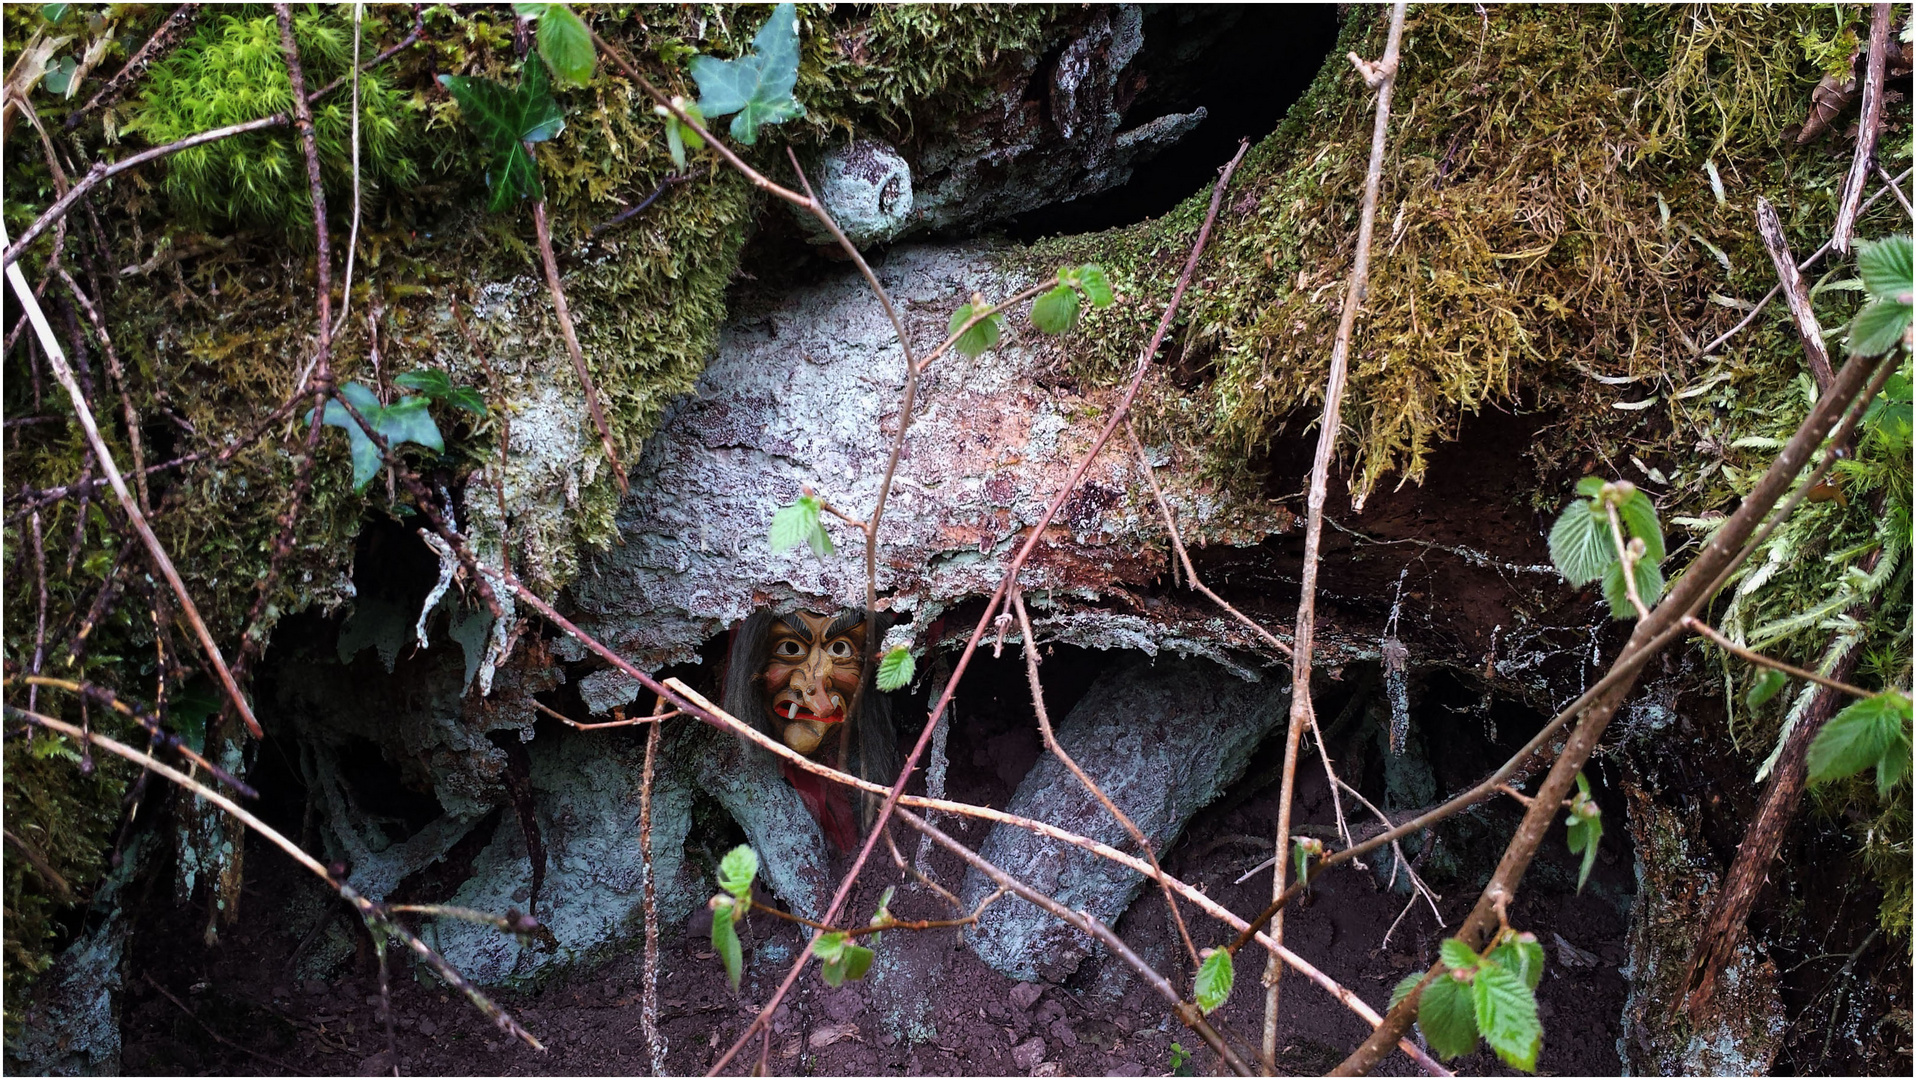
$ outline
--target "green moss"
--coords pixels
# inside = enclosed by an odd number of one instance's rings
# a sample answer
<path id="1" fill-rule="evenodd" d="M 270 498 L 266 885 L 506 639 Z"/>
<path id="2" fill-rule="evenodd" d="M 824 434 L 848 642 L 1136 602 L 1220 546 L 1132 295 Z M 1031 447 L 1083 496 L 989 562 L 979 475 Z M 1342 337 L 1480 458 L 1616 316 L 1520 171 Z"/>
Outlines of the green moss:
<path id="1" fill-rule="evenodd" d="M 251 6 L 205 17 L 193 34 L 152 68 L 122 130 L 155 145 L 291 109 L 292 95 L 276 17 L 268 10 Z M 311 241 L 312 220 L 304 151 L 291 125 L 186 149 L 166 159 L 163 186 L 176 213 L 202 224 L 234 224 L 279 229 L 304 242 Z M 360 172 L 363 198 L 376 197 L 382 187 L 412 182 L 418 170 L 408 155 L 419 129 L 413 108 L 394 86 L 390 70 L 372 69 L 360 77 Z M 294 25 L 309 93 L 352 69 L 353 33 L 350 7 L 296 12 Z M 314 126 L 329 199 L 351 195 L 353 160 L 352 93 L 350 83 L 313 105 Z M 375 17 L 362 26 L 362 54 L 370 60 L 386 22 Z"/>

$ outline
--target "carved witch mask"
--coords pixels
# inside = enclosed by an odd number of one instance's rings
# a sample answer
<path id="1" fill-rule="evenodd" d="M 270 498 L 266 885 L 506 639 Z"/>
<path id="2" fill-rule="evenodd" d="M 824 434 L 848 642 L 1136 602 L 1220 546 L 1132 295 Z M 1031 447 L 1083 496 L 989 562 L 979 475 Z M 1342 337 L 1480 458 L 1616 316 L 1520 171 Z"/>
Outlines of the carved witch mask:
<path id="1" fill-rule="evenodd" d="M 865 641 L 865 625 L 862 613 L 846 612 L 834 618 L 806 612 L 796 612 L 775 620 L 769 629 L 767 654 L 762 672 L 765 705 L 775 731 L 788 746 L 808 756 L 817 752 L 834 726 L 845 722 L 859 682 Z"/>

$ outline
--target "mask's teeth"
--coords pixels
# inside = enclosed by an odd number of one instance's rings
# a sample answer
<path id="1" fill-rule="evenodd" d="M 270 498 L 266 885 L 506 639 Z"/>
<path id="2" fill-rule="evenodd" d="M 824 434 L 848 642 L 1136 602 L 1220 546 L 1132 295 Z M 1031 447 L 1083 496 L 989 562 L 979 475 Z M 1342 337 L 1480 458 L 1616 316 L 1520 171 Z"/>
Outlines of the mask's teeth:
<path id="1" fill-rule="evenodd" d="M 787 719 L 796 719 L 798 708 L 798 703 L 794 701 L 788 704 L 788 710 Z"/>

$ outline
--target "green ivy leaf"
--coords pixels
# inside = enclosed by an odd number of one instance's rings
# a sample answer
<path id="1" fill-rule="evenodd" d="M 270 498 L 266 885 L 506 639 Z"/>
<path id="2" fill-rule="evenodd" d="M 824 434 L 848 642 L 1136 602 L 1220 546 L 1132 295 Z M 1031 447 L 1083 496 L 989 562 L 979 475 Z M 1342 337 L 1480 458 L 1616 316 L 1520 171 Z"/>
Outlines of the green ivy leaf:
<path id="1" fill-rule="evenodd" d="M 483 397 L 470 387 L 454 386 L 445 371 L 434 368 L 424 368 L 398 375 L 393 381 L 395 385 L 420 392 L 430 399 L 482 416 L 486 414 L 487 407 Z"/>
<path id="2" fill-rule="evenodd" d="M 363 416 L 371 427 L 395 449 L 402 443 L 411 442 L 444 453 L 443 440 L 427 409 L 426 397 L 402 397 L 389 406 L 382 407 L 371 390 L 358 382 L 349 382 L 340 388 L 339 394 Z M 353 466 L 354 492 L 362 491 L 377 473 L 382 463 L 381 452 L 339 401 L 328 399 L 322 423 L 347 430 Z M 312 411 L 307 410 L 306 421 L 311 423 Z"/>
<path id="3" fill-rule="evenodd" d="M 1553 563 L 1570 585 L 1580 587 L 1600 577 L 1606 569 L 1617 562 L 1617 555 L 1606 517 L 1595 511 L 1591 502 L 1576 498 L 1562 513 L 1553 527 L 1549 539 L 1549 548 Z"/>
<path id="4" fill-rule="evenodd" d="M 876 675 L 876 686 L 878 690 L 889 693 L 897 690 L 909 684 L 915 672 L 915 662 L 908 648 L 902 645 L 893 648 L 881 659 Z"/>
<path id="5" fill-rule="evenodd" d="M 1479 1035 L 1471 989 L 1447 974 L 1436 978 L 1419 997 L 1417 1023 L 1430 1047 L 1444 1058 L 1453 1058 L 1475 1051 Z"/>
<path id="6" fill-rule="evenodd" d="M 1078 284 L 1083 288 L 1086 297 L 1094 308 L 1106 308 L 1114 302 L 1114 293 L 1107 276 L 1098 264 L 1086 264 L 1078 269 Z"/>
<path id="7" fill-rule="evenodd" d="M 1472 970 L 1482 961 L 1479 955 L 1466 944 L 1457 938 L 1447 938 L 1440 944 L 1440 959 L 1451 972 Z"/>
<path id="8" fill-rule="evenodd" d="M 47 23 L 51 24 L 56 23 L 63 19 L 71 5 L 67 3 L 51 3 L 41 5 L 40 12 Z"/>
<path id="9" fill-rule="evenodd" d="M 1545 953 L 1533 933 L 1518 933 L 1508 937 L 1491 950 L 1486 958 L 1509 971 L 1518 974 L 1526 985 L 1533 991 L 1540 982 L 1545 969 Z"/>
<path id="10" fill-rule="evenodd" d="M 1480 967 L 1471 984 L 1471 994 L 1477 1026 L 1482 1036 L 1502 1060 L 1513 1067 L 1534 1073 L 1542 1035 L 1533 992 L 1518 975 L 1498 964 L 1490 963 Z"/>
<path id="11" fill-rule="evenodd" d="M 959 352 L 968 357 L 976 357 L 997 344 L 1000 338 L 999 316 L 994 313 L 973 325 L 958 338 L 954 346 Z M 948 325 L 948 334 L 955 334 L 974 314 L 974 306 L 968 303 L 959 307 L 950 318 Z"/>
<path id="12" fill-rule="evenodd" d="M 1848 777 L 1873 765 L 1878 766 L 1878 786 L 1885 793 L 1907 775 L 1910 746 L 1911 702 L 1908 697 L 1890 690 L 1852 703 L 1827 722 L 1808 750 L 1808 780 L 1814 785 Z"/>
<path id="13" fill-rule="evenodd" d="M 1636 489 L 1618 505 L 1619 518 L 1626 531 L 1626 537 L 1642 538 L 1646 546 L 1645 558 L 1650 562 L 1660 564 L 1665 556 L 1665 546 L 1654 504 L 1641 489 Z"/>
<path id="14" fill-rule="evenodd" d="M 1899 373 L 1889 376 L 1880 392 L 1870 403 L 1862 422 L 1883 437 L 1902 431 L 1905 438 L 1912 427 L 1912 383 L 1909 376 Z"/>
<path id="15" fill-rule="evenodd" d="M 1068 285 L 1060 284 L 1038 297 L 1032 306 L 1030 318 L 1034 327 L 1046 334 L 1057 334 L 1068 330 L 1076 320 L 1080 304 L 1077 291 Z"/>
<path id="16" fill-rule="evenodd" d="M 535 162 L 526 144 L 552 140 L 564 129 L 564 112 L 550 94 L 548 75 L 544 64 L 524 64 L 519 88 L 512 90 L 491 79 L 443 75 L 439 77 L 459 105 L 462 115 L 478 132 L 492 154 L 486 179 L 492 194 L 487 208 L 495 212 L 505 209 L 519 199 L 544 197 Z"/>
<path id="17" fill-rule="evenodd" d="M 1876 298 L 1891 298 L 1912 292 L 1912 277 L 1916 272 L 1912 266 L 1912 239 L 1908 236 L 1896 235 L 1873 242 L 1864 241 L 1857 246 L 1857 264 L 1867 292 Z"/>
<path id="18" fill-rule="evenodd" d="M 1603 572 L 1602 585 L 1604 596 L 1610 605 L 1613 617 L 1620 619 L 1635 618 L 1637 614 L 1625 587 L 1621 559 L 1614 559 Z M 1664 581 L 1659 568 L 1646 558 L 1635 562 L 1634 573 L 1639 597 L 1647 608 L 1655 605 L 1663 590 Z"/>
<path id="19" fill-rule="evenodd" d="M 1879 299 L 1873 301 L 1857 313 L 1848 330 L 1847 349 L 1850 355 L 1873 356 L 1888 352 L 1902 340 L 1910 325 L 1912 317 L 1912 305 L 1889 299 Z"/>
<path id="20" fill-rule="evenodd" d="M 1782 672 L 1774 669 L 1764 669 L 1761 675 L 1755 680 L 1746 693 L 1746 703 L 1748 707 L 1754 709 L 1759 707 L 1771 699 L 1788 684 L 1789 677 Z"/>
<path id="21" fill-rule="evenodd" d="M 749 900 L 753 881 L 759 869 L 759 858 L 749 845 L 739 845 L 731 850 L 722 858 L 717 874 L 719 886 L 743 904 Z"/>
<path id="22" fill-rule="evenodd" d="M 694 57 L 689 70 L 701 93 L 699 104 L 705 116 L 717 118 L 737 113 L 730 126 L 731 135 L 745 145 L 754 145 L 760 125 L 778 123 L 805 115 L 804 107 L 793 97 L 799 62 L 795 5 L 781 2 L 752 41 L 757 52 L 726 61 L 707 56 Z"/>
<path id="23" fill-rule="evenodd" d="M 802 495 L 796 501 L 776 512 L 771 526 L 770 541 L 773 552 L 779 552 L 806 542 L 818 557 L 822 558 L 832 553 L 832 543 L 820 520 L 822 503 L 816 496 Z"/>
<path id="24" fill-rule="evenodd" d="M 536 38 L 537 48 L 542 59 L 561 85 L 583 85 L 591 80 L 596 64 L 596 50 L 589 31 L 579 16 L 561 2 L 540 5 L 514 4 L 523 16 L 526 7 L 541 7 L 545 10 L 537 18 L 538 25 Z"/>
<path id="25" fill-rule="evenodd" d="M 1195 1002 L 1203 1013 L 1208 1014 L 1220 1007 L 1227 1001 L 1232 991 L 1234 981 L 1233 956 L 1227 949 L 1214 949 L 1204 957 L 1196 977 L 1195 988 Z"/>
<path id="26" fill-rule="evenodd" d="M 738 990 L 742 973 L 742 951 L 735 927 L 736 901 L 721 897 L 715 899 L 723 902 L 714 906 L 711 934 L 712 944 L 724 967 L 729 984 L 734 992 Z"/>

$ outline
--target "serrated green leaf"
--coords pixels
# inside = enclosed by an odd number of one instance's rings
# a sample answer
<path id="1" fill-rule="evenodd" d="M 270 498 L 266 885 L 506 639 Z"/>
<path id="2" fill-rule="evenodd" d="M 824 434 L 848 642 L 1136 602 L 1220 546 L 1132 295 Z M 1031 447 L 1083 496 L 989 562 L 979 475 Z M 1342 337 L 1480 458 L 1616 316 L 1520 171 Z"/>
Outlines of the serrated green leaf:
<path id="1" fill-rule="evenodd" d="M 868 972 L 875 956 L 873 949 L 853 944 L 844 944 L 834 959 L 821 963 L 820 975 L 829 987 L 837 988 L 845 981 L 862 979 Z"/>
<path id="2" fill-rule="evenodd" d="M 1295 881 L 1300 882 L 1307 880 L 1310 856 L 1310 851 L 1303 842 L 1294 838 L 1292 851 L 1293 859 L 1293 876 Z"/>
<path id="3" fill-rule="evenodd" d="M 721 960 L 730 986 L 734 992 L 738 990 L 742 973 L 742 952 L 735 928 L 731 908 L 713 911 L 711 939 L 715 951 Z"/>
<path id="4" fill-rule="evenodd" d="M 1542 1035 L 1533 992 L 1517 974 L 1500 965 L 1484 964 L 1478 971 L 1471 984 L 1471 997 L 1479 1032 L 1500 1058 L 1513 1067 L 1534 1072 Z"/>
<path id="5" fill-rule="evenodd" d="M 1076 290 L 1067 285 L 1061 284 L 1039 296 L 1032 306 L 1030 318 L 1034 327 L 1044 333 L 1057 334 L 1069 329 L 1075 321 L 1079 308 L 1079 299 Z"/>
<path id="6" fill-rule="evenodd" d="M 1591 501 L 1580 498 L 1573 501 L 1562 513 L 1553 527 L 1549 539 L 1549 547 L 1553 563 L 1569 584 L 1580 587 L 1598 578 L 1619 560 L 1606 517 L 1594 512 Z"/>
<path id="7" fill-rule="evenodd" d="M 1746 705 L 1753 709 L 1759 707 L 1771 699 L 1788 684 L 1789 677 L 1782 672 L 1774 669 L 1764 669 L 1762 673 L 1752 684 L 1746 693 Z"/>
<path id="8" fill-rule="evenodd" d="M 1870 403 L 1865 413 L 1863 422 L 1880 435 L 1889 436 L 1897 431 L 1908 432 L 1912 427 L 1912 385 L 1909 376 L 1899 373 L 1889 376 L 1880 392 Z"/>
<path id="9" fill-rule="evenodd" d="M 1454 1058 L 1475 1051 L 1479 1036 L 1471 990 L 1447 974 L 1434 980 L 1419 996 L 1417 1024 L 1431 1048 L 1444 1058 Z"/>
<path id="10" fill-rule="evenodd" d="M 1545 956 L 1542 946 L 1532 934 L 1524 933 L 1508 937 L 1491 950 L 1487 958 L 1502 967 L 1519 975 L 1527 986 L 1534 991 L 1544 974 Z"/>
<path id="11" fill-rule="evenodd" d="M 701 93 L 699 104 L 705 116 L 717 118 L 736 113 L 729 130 L 742 144 L 754 145 L 760 125 L 777 123 L 805 115 L 805 109 L 793 96 L 799 61 L 795 5 L 781 2 L 752 41 L 757 51 L 726 62 L 707 56 L 694 57 L 689 70 Z"/>
<path id="12" fill-rule="evenodd" d="M 1620 619 L 1636 618 L 1637 613 L 1625 588 L 1621 560 L 1613 560 L 1603 573 L 1602 583 L 1603 593 L 1610 605 L 1613 617 Z M 1637 561 L 1633 570 L 1639 596 L 1646 608 L 1653 607 L 1662 594 L 1664 581 L 1659 568 L 1647 559 Z"/>
<path id="13" fill-rule="evenodd" d="M 1440 944 L 1440 957 L 1446 967 L 1452 971 L 1468 970 L 1476 966 L 1482 958 L 1469 946 L 1457 938 L 1447 938 Z"/>
<path id="14" fill-rule="evenodd" d="M 748 845 L 739 845 L 731 850 L 722 858 L 717 874 L 719 886 L 743 903 L 749 901 L 752 885 L 759 868 L 759 860 L 755 851 Z"/>
<path id="15" fill-rule="evenodd" d="M 1600 476 L 1586 476 L 1579 480 L 1575 488 L 1576 493 L 1584 497 L 1593 499 L 1598 497 L 1606 483 Z"/>
<path id="16" fill-rule="evenodd" d="M 1879 241 L 1859 243 L 1857 247 L 1857 263 L 1867 291 L 1874 297 L 1889 298 L 1912 291 L 1912 278 L 1916 273 L 1912 266 L 1912 242 L 1909 236 L 1889 236 Z"/>
<path id="17" fill-rule="evenodd" d="M 1618 506 L 1619 518 L 1626 532 L 1626 538 L 1634 537 L 1644 540 L 1646 549 L 1645 556 L 1650 562 L 1660 564 L 1665 556 L 1665 547 L 1657 514 L 1653 502 L 1641 489 L 1637 489 Z"/>
<path id="18" fill-rule="evenodd" d="M 1393 988 L 1389 1003 L 1388 1009 L 1395 1009 L 1416 987 L 1423 977 L 1424 972 L 1415 972 L 1405 977 Z"/>
<path id="19" fill-rule="evenodd" d="M 770 531 L 770 545 L 774 552 L 780 552 L 803 543 L 811 543 L 815 534 L 823 533 L 820 518 L 822 503 L 815 496 L 802 496 L 790 504 L 780 509 L 775 514 Z M 829 553 L 829 540 L 827 540 L 827 553 Z"/>
<path id="20" fill-rule="evenodd" d="M 1832 717 L 1814 739 L 1808 751 L 1808 781 L 1814 785 L 1847 777 L 1882 762 L 1893 752 L 1904 758 L 1908 757 L 1910 713 L 1910 699 L 1894 692 L 1885 692 L 1853 703 Z M 1903 767 L 1892 765 L 1887 775 L 1900 781 Z M 1886 772 L 1879 767 L 1879 784 L 1885 779 Z"/>
<path id="21" fill-rule="evenodd" d="M 538 53 L 560 85 L 583 85 L 591 80 L 596 64 L 596 51 L 590 33 L 581 19 L 564 3 L 544 4 L 545 10 L 539 19 L 536 38 Z"/>
<path id="22" fill-rule="evenodd" d="M 813 947 L 813 952 L 822 962 L 829 963 L 840 960 L 849 942 L 849 935 L 841 931 L 833 931 L 821 935 Z"/>
<path id="23" fill-rule="evenodd" d="M 1912 316 L 1912 305 L 1889 299 L 1876 299 L 1860 310 L 1850 325 L 1847 340 L 1847 350 L 1850 355 L 1873 356 L 1888 352 L 1900 342 L 1909 328 Z"/>
<path id="24" fill-rule="evenodd" d="M 1086 264 L 1078 269 L 1078 283 L 1084 291 L 1086 298 L 1094 308 L 1106 308 L 1114 302 L 1114 293 L 1108 278 L 1102 268 L 1096 264 Z"/>
<path id="25" fill-rule="evenodd" d="M 877 690 L 888 693 L 895 691 L 909 684 L 915 672 L 915 662 L 908 648 L 901 645 L 890 650 L 881 660 L 875 677 Z"/>
<path id="26" fill-rule="evenodd" d="M 963 333 L 953 345 L 962 354 L 968 357 L 976 357 L 997 344 L 1000 339 L 998 315 L 994 314 L 979 321 Z M 948 325 L 948 334 L 955 334 L 974 314 L 973 304 L 967 303 L 959 307 L 950 318 Z"/>
<path id="27" fill-rule="evenodd" d="M 1228 950 L 1219 948 L 1209 953 L 1202 961 L 1195 982 L 1195 1002 L 1203 1013 L 1208 1014 L 1220 1007 L 1227 1001 L 1232 991 L 1234 980 L 1233 957 Z"/>

